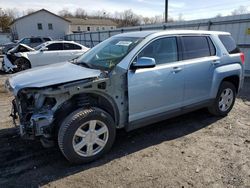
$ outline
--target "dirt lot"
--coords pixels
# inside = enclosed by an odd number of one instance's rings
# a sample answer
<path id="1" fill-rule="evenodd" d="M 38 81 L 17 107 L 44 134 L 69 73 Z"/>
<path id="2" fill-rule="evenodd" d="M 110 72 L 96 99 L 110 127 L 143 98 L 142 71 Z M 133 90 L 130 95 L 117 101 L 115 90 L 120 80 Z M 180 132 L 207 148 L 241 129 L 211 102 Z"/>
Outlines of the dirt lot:
<path id="1" fill-rule="evenodd" d="M 9 115 L 11 97 L 4 91 L 3 82 L 7 76 L 0 75 L 0 178 L 0 187 L 36 187 L 40 186 L 49 187 L 250 187 L 250 79 L 245 82 L 244 88 L 237 100 L 234 108 L 227 118 L 217 118 L 208 114 L 206 110 L 201 110 L 191 113 L 156 124 L 128 133 L 119 130 L 115 145 L 109 153 L 101 159 L 90 164 L 71 167 L 56 148 L 48 149 L 43 149 L 39 142 L 33 141 L 28 142 L 20 139 L 15 128 L 13 128 Z"/>

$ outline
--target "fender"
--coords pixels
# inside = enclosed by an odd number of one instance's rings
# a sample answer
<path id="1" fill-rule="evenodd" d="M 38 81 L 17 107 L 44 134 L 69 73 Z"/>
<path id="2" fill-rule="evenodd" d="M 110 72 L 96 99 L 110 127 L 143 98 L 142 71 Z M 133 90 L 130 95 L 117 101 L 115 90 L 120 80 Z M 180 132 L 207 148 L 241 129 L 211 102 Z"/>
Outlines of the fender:
<path id="1" fill-rule="evenodd" d="M 219 87 L 223 79 L 232 76 L 238 76 L 241 83 L 241 79 L 243 74 L 242 67 L 240 63 L 233 63 L 235 64 L 223 65 L 215 69 L 212 82 L 212 86 L 210 94 L 210 98 L 216 98 Z M 239 85 L 241 85 L 240 83 Z"/>

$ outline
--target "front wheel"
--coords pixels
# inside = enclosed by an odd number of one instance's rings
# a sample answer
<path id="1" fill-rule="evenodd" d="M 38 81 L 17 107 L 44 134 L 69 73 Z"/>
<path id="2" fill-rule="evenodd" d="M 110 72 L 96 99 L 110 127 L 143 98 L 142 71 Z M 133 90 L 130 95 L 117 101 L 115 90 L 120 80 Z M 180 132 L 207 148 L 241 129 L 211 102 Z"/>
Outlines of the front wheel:
<path id="1" fill-rule="evenodd" d="M 112 146 L 115 139 L 116 131 L 115 125 L 113 119 L 109 114 L 102 110 L 98 108 L 93 108 L 89 109 L 79 109 L 70 114 L 63 122 L 59 129 L 58 138 L 58 144 L 61 151 L 66 158 L 72 163 L 86 163 L 94 160 L 100 157 L 110 150 Z"/>
<path id="2" fill-rule="evenodd" d="M 231 110 L 234 104 L 236 96 L 236 89 L 234 85 L 230 82 L 225 81 L 223 82 L 222 82 L 220 87 L 216 98 L 213 104 L 208 109 L 211 114 L 218 116 L 226 116 Z"/>
<path id="3" fill-rule="evenodd" d="M 13 64 L 14 65 L 17 67 L 13 69 L 14 72 L 18 72 L 29 69 L 30 67 L 31 69 L 30 63 L 27 59 L 23 58 L 19 58 L 15 60 Z"/>

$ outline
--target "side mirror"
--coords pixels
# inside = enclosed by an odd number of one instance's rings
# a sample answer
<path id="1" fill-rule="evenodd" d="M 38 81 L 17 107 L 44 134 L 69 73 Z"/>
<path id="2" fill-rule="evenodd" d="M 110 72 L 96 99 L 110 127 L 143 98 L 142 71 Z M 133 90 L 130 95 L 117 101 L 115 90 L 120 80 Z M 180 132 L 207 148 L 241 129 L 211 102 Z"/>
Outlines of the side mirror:
<path id="1" fill-rule="evenodd" d="M 155 59 L 153 58 L 145 57 L 141 57 L 137 60 L 138 61 L 132 64 L 132 69 L 145 68 L 152 68 L 156 66 Z"/>
<path id="2" fill-rule="evenodd" d="M 48 48 L 46 47 L 44 47 L 40 49 L 41 52 L 46 51 L 48 51 Z"/>

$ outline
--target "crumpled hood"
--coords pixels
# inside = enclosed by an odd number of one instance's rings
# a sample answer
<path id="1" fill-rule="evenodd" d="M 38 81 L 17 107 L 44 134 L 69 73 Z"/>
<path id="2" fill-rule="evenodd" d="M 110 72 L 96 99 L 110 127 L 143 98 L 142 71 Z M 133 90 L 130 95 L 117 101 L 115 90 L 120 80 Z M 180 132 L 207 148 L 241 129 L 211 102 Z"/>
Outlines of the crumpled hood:
<path id="1" fill-rule="evenodd" d="M 23 44 L 19 44 L 17 45 L 13 48 L 8 51 L 7 54 L 18 53 L 20 49 L 20 47 L 24 48 L 28 51 L 26 52 L 31 51 L 35 51 L 35 49 L 30 47 L 30 46 Z"/>
<path id="2" fill-rule="evenodd" d="M 7 84 L 9 84 L 10 85 L 6 87 L 11 87 L 11 88 L 15 94 L 21 89 L 30 87 L 39 88 L 53 85 L 63 83 L 80 80 L 88 78 L 98 77 L 100 75 L 101 71 L 99 70 L 86 68 L 78 65 L 73 64 L 69 62 L 64 62 L 66 63 L 59 63 L 41 67 L 35 68 L 28 70 L 15 74 L 7 80 Z"/>

